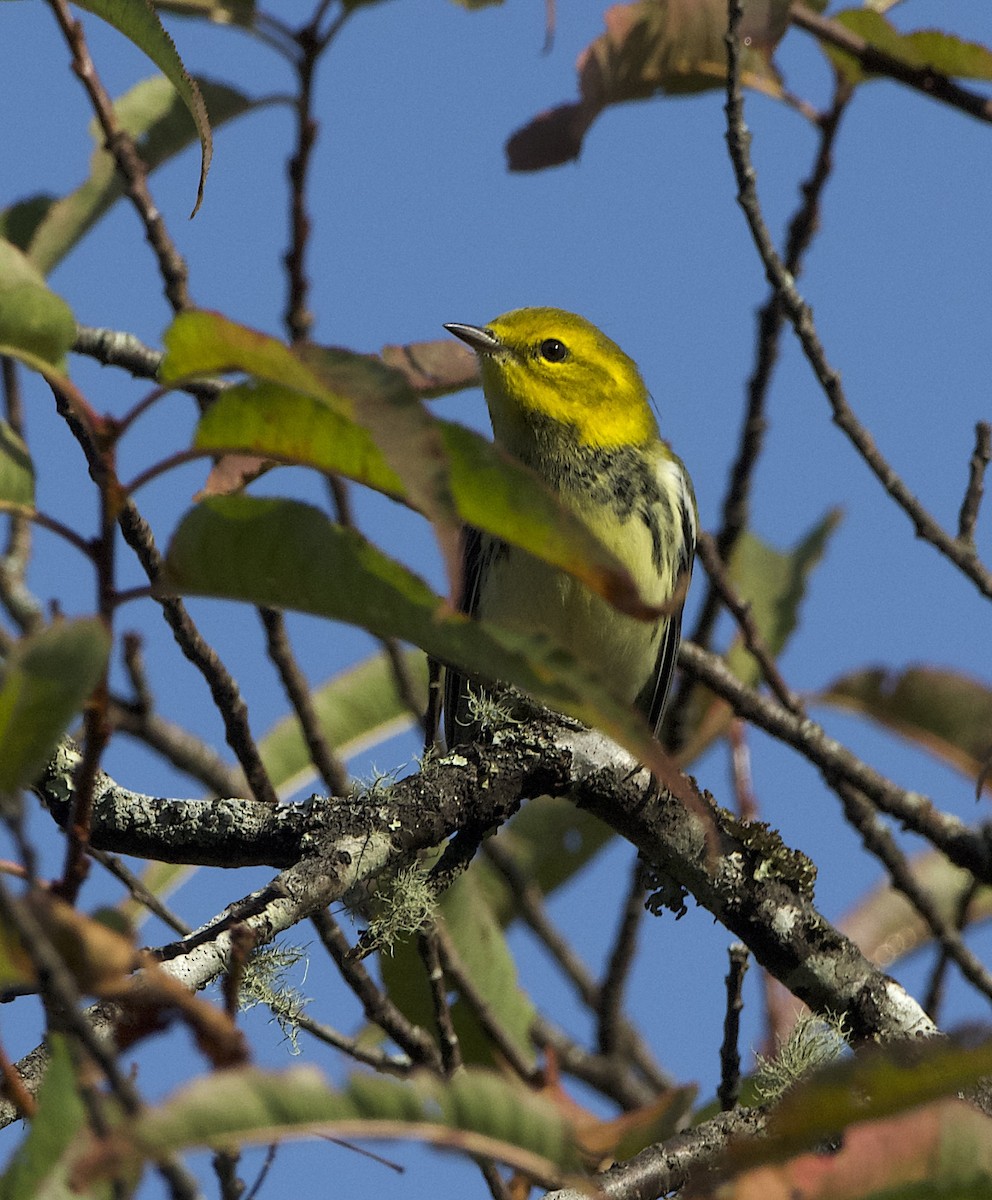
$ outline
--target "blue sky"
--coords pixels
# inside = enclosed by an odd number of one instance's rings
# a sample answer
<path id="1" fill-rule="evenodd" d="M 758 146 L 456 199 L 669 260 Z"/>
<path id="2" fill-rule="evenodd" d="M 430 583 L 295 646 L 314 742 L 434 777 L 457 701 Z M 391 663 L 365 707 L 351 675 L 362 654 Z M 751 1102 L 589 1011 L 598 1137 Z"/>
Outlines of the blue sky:
<path id="1" fill-rule="evenodd" d="M 641 366 L 669 437 L 693 472 L 703 525 L 714 528 L 738 431 L 745 382 L 753 361 L 754 313 L 767 294 L 762 270 L 735 202 L 720 93 L 609 109 L 590 131 L 579 162 L 532 176 L 507 173 L 503 142 L 537 112 L 575 96 L 574 58 L 602 29 L 602 7 L 587 0 L 560 6 L 553 49 L 543 56 L 544 4 L 515 1 L 473 13 L 437 1 L 361 8 L 347 24 L 318 75 L 316 111 L 322 125 L 311 186 L 314 337 L 361 350 L 442 336 L 443 321 L 481 322 L 518 305 L 550 304 L 579 311 L 604 328 Z M 819 235 L 800 280 L 832 362 L 841 371 L 850 402 L 909 485 L 948 527 L 956 523 L 976 419 L 988 419 L 992 321 L 989 127 L 891 83 L 862 87 L 843 123 Z M 870 663 L 949 665 L 991 682 L 988 604 L 914 534 L 831 422 L 828 405 L 788 335 L 770 398 L 768 448 L 757 476 L 752 516 L 754 531 L 778 546 L 792 545 L 833 505 L 845 515 L 816 576 L 782 669 L 793 688 L 813 692 L 841 673 Z M 153 176 L 152 192 L 189 263 L 194 301 L 271 333 L 281 333 L 289 111 L 268 107 L 219 132 L 202 211 L 189 222 L 198 166 L 191 150 Z M 0 8 L 0 92 L 4 107 L 2 205 L 37 191 L 68 192 L 87 173 L 89 109 L 47 8 L 23 2 Z M 631 1001 L 665 1066 L 708 1093 L 716 1083 L 727 934 L 699 909 L 680 921 L 647 921 Z M 761 814 L 819 863 L 818 904 L 835 919 L 879 876 L 813 770 L 756 732 L 750 738 Z M 121 203 L 51 277 L 82 323 L 127 329 L 156 346 L 170 317 L 134 214 Z M 475 1169 L 403 1147 L 387 1151 L 411 1169 L 404 1180 L 332 1146 L 284 1148 L 266 1194 L 275 1196 L 321 1170 L 353 1196 L 394 1186 L 410 1196 L 483 1195 Z M 746 104 L 761 197 L 770 228 L 779 238 L 814 154 L 814 132 L 786 106 L 749 93 Z M 288 89 L 289 73 L 273 52 L 238 33 L 174 19 L 169 25 L 187 67 L 260 95 Z M 95 517 L 76 448 L 53 416 L 50 396 L 31 381 L 27 430 L 39 463 L 39 503 L 91 532 Z M 971 783 L 852 718 L 817 710 L 827 727 L 891 776 L 970 820 L 978 817 Z M 285 711 L 253 614 L 203 602 L 193 610 L 243 685 L 259 733 Z M 163 709 L 220 745 L 222 732 L 201 683 L 177 656 L 151 602 L 129 607 L 121 624 L 146 632 L 149 671 Z M 599 920 L 604 903 L 621 905 L 631 853 L 619 843 L 553 902 L 553 911 L 598 966 L 613 929 Z M 440 586 L 439 562 L 427 527 L 379 497 L 360 498 L 364 530 Z M 92 608 L 92 582 L 70 553 L 40 534 L 31 585 L 71 613 Z M 311 678 L 322 680 L 371 651 L 369 638 L 302 617 L 291 624 Z M 992 12 L 985 0 L 907 1 L 892 16 L 903 29 L 954 23 L 954 32 L 992 46 Z M 180 397 L 156 407 L 126 442 L 124 476 L 189 438 L 193 418 Z M 200 873 L 175 903 L 196 924 L 265 879 L 265 872 Z M 93 57 L 115 96 L 151 72 L 145 59 L 117 34 L 87 17 Z M 822 55 L 802 31 L 790 31 L 777 58 L 792 89 L 819 106 L 830 96 Z M 141 791 L 188 795 L 191 785 L 121 738 L 106 765 Z M 161 543 L 203 478 L 198 465 L 163 478 L 141 498 Z M 74 359 L 73 375 L 96 407 L 121 413 L 144 392 L 116 373 Z M 141 1083 L 158 1095 L 186 1071 L 186 1042 L 173 1037 L 142 1052 Z M 579 1018 L 523 935 L 515 934 L 525 980 L 566 1022 Z M 304 984 L 316 1016 L 349 1023 L 339 992 L 321 964 Z M 719 749 L 695 767 L 700 783 L 729 803 L 727 756 Z M 437 403 L 443 414 L 486 429 L 482 396 L 472 391 Z M 260 1062 L 287 1063 L 286 1047 L 257 1014 L 248 1019 Z M 299 472 L 277 472 L 261 486 L 320 498 L 320 485 Z M 380 769 L 409 762 L 417 743 L 406 737 L 371 756 Z M 986 1015 L 974 998 L 954 988 L 947 1021 Z M 13 1054 L 32 1046 L 38 1030 L 4 1017 Z M 92 906 L 116 892 L 96 875 L 82 898 Z M 754 971 L 746 1039 L 760 1038 Z M 912 985 L 926 974 L 923 956 L 899 972 Z M 987 511 L 977 530 L 988 559 L 990 516 Z M 322 1050 L 306 1047 L 314 1062 L 337 1071 Z M 280 6 L 284 20 L 308 12 L 296 3 Z"/>

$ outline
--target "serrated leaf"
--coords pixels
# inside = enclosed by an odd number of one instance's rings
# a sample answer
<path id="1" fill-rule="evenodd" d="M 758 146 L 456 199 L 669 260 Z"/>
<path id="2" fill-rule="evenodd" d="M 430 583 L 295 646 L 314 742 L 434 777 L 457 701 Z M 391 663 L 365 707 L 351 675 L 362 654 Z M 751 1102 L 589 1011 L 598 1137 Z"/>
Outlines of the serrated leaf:
<path id="1" fill-rule="evenodd" d="M 15 1150 L 0 1180 L 0 1200 L 68 1199 L 72 1194 L 69 1184 L 66 1151 L 75 1137 L 86 1125 L 86 1111 L 78 1089 L 70 1052 L 63 1036 L 54 1032 L 48 1039 L 49 1061 L 38 1095 L 38 1107 L 26 1135 Z M 102 1188 L 96 1195 L 104 1194 Z"/>
<path id="2" fill-rule="evenodd" d="M 934 940 L 933 932 L 904 893 L 886 883 L 874 889 L 840 920 L 838 928 L 855 942 L 865 955 L 883 969 Z M 988 919 L 992 914 L 992 887 L 984 885 L 973 891 L 974 879 L 972 873 L 951 863 L 939 851 L 929 851 L 908 859 L 908 867 L 914 880 L 928 895 L 937 912 L 952 928 L 959 921 L 962 899 L 969 897 L 963 922 L 966 926 Z"/>
<path id="3" fill-rule="evenodd" d="M 520 687 L 540 701 L 602 729 L 667 781 L 671 767 L 649 734 L 645 718 L 612 696 L 607 686 L 546 639 L 518 635 L 451 610 L 419 577 L 366 541 L 355 531 L 334 525 L 318 510 L 295 501 L 234 496 L 211 498 L 190 511 L 182 521 L 169 548 L 161 589 L 231 599 L 303 611 L 360 626 L 380 637 L 397 637 L 466 672 Z"/>
<path id="4" fill-rule="evenodd" d="M 171 38 L 165 30 L 149 0 L 77 0 L 79 6 L 93 13 L 115 28 L 149 57 L 168 79 L 181 99 L 193 121 L 201 146 L 201 166 L 196 200 L 191 215 L 195 215 L 202 202 L 204 186 L 212 155 L 212 136 L 206 106 L 196 81 L 188 74 Z"/>
<path id="5" fill-rule="evenodd" d="M 634 3 L 615 4 L 605 12 L 606 32 L 583 51 L 578 61 L 579 100 L 542 113 L 510 138 L 506 146 L 510 170 L 534 170 L 563 163 L 577 157 L 587 130 L 608 105 L 660 95 L 684 95 L 725 87 L 727 7 L 724 0 L 640 0 Z M 747 6 L 741 32 L 742 83 L 777 98 L 782 96 L 781 83 L 771 57 L 788 26 L 789 0 L 752 0 Z"/>
<path id="6" fill-rule="evenodd" d="M 355 1076 L 344 1089 L 333 1089 L 314 1068 L 299 1068 L 279 1073 L 250 1069 L 218 1071 L 193 1083 L 159 1106 L 150 1107 L 106 1139 L 93 1139 L 77 1164 L 77 1178 L 85 1184 L 141 1159 L 154 1159 L 196 1147 L 228 1148 L 246 1143 L 267 1143 L 291 1137 L 322 1135 L 360 1139 L 417 1138 L 438 1145 L 493 1157 L 548 1183 L 559 1181 L 565 1172 L 578 1168 L 578 1159 L 568 1127 L 551 1105 L 494 1073 L 466 1068 L 447 1083 L 422 1075 L 405 1082 L 376 1076 Z"/>
<path id="7" fill-rule="evenodd" d="M 36 266 L 18 249 L 6 240 L 0 239 L 0 352 L 41 361 L 62 371 L 66 356 L 75 338 L 76 324 L 69 306 L 47 286 Z"/>
<path id="8" fill-rule="evenodd" d="M 46 276 L 124 193 L 124 186 L 111 155 L 102 146 L 102 135 L 94 122 L 90 129 L 98 144 L 90 160 L 90 175 L 82 185 L 64 197 L 36 196 L 17 203 L 0 214 L 0 232 L 28 254 Z M 186 110 L 169 81 L 158 76 L 141 82 L 116 101 L 114 107 L 118 122 L 136 139 L 140 153 L 150 171 L 179 154 L 196 137 Z M 255 102 L 230 87 L 201 78 L 197 82 L 215 128 L 259 105 Z"/>
<path id="9" fill-rule="evenodd" d="M 920 666 L 899 671 L 883 667 L 874 667 L 851 673 L 832 682 L 817 698 L 822 702 L 864 715 L 940 758 L 973 780 L 979 777 L 984 763 L 992 749 L 992 688 L 978 680 L 952 670 Z M 992 786 L 992 780 L 986 780 L 986 786 Z"/>
<path id="10" fill-rule="evenodd" d="M 104 625 L 96 618 L 57 623 L 16 643 L 6 662 L 0 680 L 0 794 L 11 795 L 31 784 L 46 764 L 60 738 L 102 676 L 109 655 L 110 637 Z"/>
<path id="11" fill-rule="evenodd" d="M 442 896 L 436 909 L 471 982 L 492 1011 L 499 1014 L 500 1025 L 525 1061 L 533 1061 L 534 1053 L 530 1032 L 536 1012 L 533 1002 L 520 985 L 515 964 L 498 921 L 485 896 L 474 869 L 462 874 Z M 433 1003 L 425 969 L 413 938 L 392 947 L 389 953 L 380 956 L 380 970 L 389 995 L 410 1021 L 429 1029 L 434 1029 Z M 450 1007 L 463 1058 L 467 1064 L 491 1066 L 499 1053 L 474 1016 L 471 1007 L 460 998 Z"/>
<path id="12" fill-rule="evenodd" d="M 456 520 L 496 535 L 573 574 L 621 610 L 643 617 L 650 615 L 629 573 L 580 518 L 566 511 L 534 473 L 477 434 L 457 424 L 430 419 L 431 444 L 441 446 L 442 460 L 432 464 L 447 485 L 430 511 L 424 507 L 425 487 L 417 478 L 419 455 L 411 453 L 411 436 L 398 440 L 395 409 L 387 391 L 378 399 L 372 391 L 386 370 L 365 356 L 336 354 L 336 367 L 325 362 L 320 377 L 313 358 L 303 361 L 281 342 L 210 313 L 198 312 L 179 316 L 164 336 L 167 350 L 159 375 L 166 382 L 193 375 L 240 368 L 262 381 L 227 388 L 203 416 L 197 429 L 195 445 L 215 455 L 244 455 L 249 474 L 258 457 L 305 465 L 345 476 L 414 505 L 429 516 L 450 501 Z M 391 457 L 384 453 L 380 443 L 390 429 Z M 239 487 L 245 475 L 237 470 L 228 484 Z M 352 377 L 358 374 L 361 391 L 344 373 L 346 368 Z M 437 474 L 427 488 L 438 487 Z"/>

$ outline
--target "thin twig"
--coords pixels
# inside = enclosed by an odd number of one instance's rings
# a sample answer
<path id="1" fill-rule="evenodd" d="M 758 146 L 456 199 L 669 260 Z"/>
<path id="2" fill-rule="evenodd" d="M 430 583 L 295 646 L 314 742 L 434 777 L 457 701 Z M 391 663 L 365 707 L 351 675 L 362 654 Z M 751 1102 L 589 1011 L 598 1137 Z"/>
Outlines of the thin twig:
<path id="1" fill-rule="evenodd" d="M 132 897 L 182 938 L 192 932 L 192 927 L 184 921 L 163 903 L 159 897 L 149 890 L 141 879 L 131 871 L 123 861 L 115 855 L 90 847 L 88 853 L 125 886 Z"/>
<path id="2" fill-rule="evenodd" d="M 0 563 L 0 593 L 5 609 L 22 633 L 30 633 L 40 628 L 44 622 L 42 606 L 28 588 L 26 582 L 26 572 L 32 549 L 32 533 L 30 521 L 23 515 L 12 512 L 6 545 Z M 17 364 L 11 357 L 5 355 L 0 357 L 5 412 L 7 421 L 14 433 L 23 440 L 25 436 L 23 400 Z"/>
<path id="3" fill-rule="evenodd" d="M 746 648 L 755 660 L 765 680 L 779 701 L 791 712 L 799 713 L 803 710 L 799 699 L 785 681 L 751 614 L 750 605 L 739 596 L 730 579 L 713 539 L 703 531 L 697 541 L 697 552 L 707 572 L 715 592 L 732 615 L 740 628 Z"/>
<path id="4" fill-rule="evenodd" d="M 352 949 L 339 926 L 328 911 L 322 910 L 311 918 L 323 944 L 335 962 L 344 979 L 362 1005 L 367 1019 L 377 1025 L 415 1062 L 439 1074 L 442 1072 L 442 1057 L 437 1045 L 424 1028 L 410 1022 L 375 982 L 360 961 L 353 956 Z"/>
<path id="5" fill-rule="evenodd" d="M 685 641 L 680 646 L 680 666 L 731 705 L 735 713 L 795 749 L 820 770 L 831 785 L 841 779 L 869 796 L 873 803 L 942 850 L 951 861 L 975 874 L 983 881 L 992 883 L 992 850 L 984 836 L 953 815 L 941 812 L 926 796 L 899 787 L 826 733 L 813 719 L 794 714 L 776 702 L 741 683 L 718 656 L 703 651 Z"/>
<path id="6" fill-rule="evenodd" d="M 628 890 L 614 942 L 599 990 L 599 1002 L 597 1006 L 599 1048 L 601 1053 L 608 1056 L 624 1049 L 624 1032 L 622 1016 L 623 999 L 636 951 L 637 937 L 645 912 L 646 889 L 640 859 L 635 859 L 631 869 Z"/>
<path id="7" fill-rule="evenodd" d="M 441 1051 L 443 1070 L 446 1077 L 452 1076 L 462 1065 L 462 1059 L 460 1043 L 452 1018 L 438 944 L 436 928 L 432 926 L 418 933 L 418 948 L 427 976 Z"/>
<path id="8" fill-rule="evenodd" d="M 982 121 L 992 122 L 992 99 L 962 87 L 946 75 L 931 67 L 914 65 L 873 45 L 841 24 L 817 13 L 801 3 L 791 5 L 790 18 L 793 24 L 856 58 L 865 72 L 878 75 L 885 75 L 930 97 L 952 106 Z"/>
<path id="9" fill-rule="evenodd" d="M 125 191 L 138 214 L 144 228 L 147 240 L 157 259 L 166 297 L 175 312 L 188 309 L 193 305 L 188 290 L 188 273 L 186 264 L 168 232 L 161 214 L 152 197 L 148 185 L 148 171 L 132 136 L 120 124 L 111 99 L 97 73 L 88 49 L 81 23 L 74 19 L 65 0 L 48 0 L 72 54 L 72 69 L 84 86 L 103 134 L 107 151 L 113 158 L 124 183 Z"/>
<path id="10" fill-rule="evenodd" d="M 506 1061 L 509 1066 L 525 1083 L 536 1086 L 541 1083 L 543 1073 L 522 1052 L 519 1046 L 505 1028 L 499 1016 L 477 987 L 465 967 L 452 940 L 442 922 L 438 922 L 436 929 L 438 948 L 445 971 L 497 1051 Z"/>
<path id="11" fill-rule="evenodd" d="M 279 610 L 263 606 L 258 611 L 266 636 L 268 654 L 276 668 L 291 705 L 297 717 L 312 762 L 320 774 L 331 795 L 346 796 L 350 790 L 349 773 L 344 763 L 331 747 L 320 724 L 309 685 L 295 657 L 287 634 L 284 615 Z"/>
<path id="12" fill-rule="evenodd" d="M 857 419 L 846 398 L 838 372 L 829 363 L 810 310 L 776 250 L 761 211 L 750 152 L 750 134 L 744 122 L 742 90 L 740 80 L 740 49 L 737 34 L 743 8 L 738 0 L 730 0 L 731 21 L 728 33 L 727 142 L 738 185 L 738 202 L 744 213 L 762 262 L 811 367 L 830 404 L 834 421 L 890 496 L 912 521 L 917 535 L 954 564 L 988 598 L 992 599 L 992 573 L 980 562 L 975 549 L 948 533 L 920 502 L 880 452 L 871 435 Z"/>
<path id="13" fill-rule="evenodd" d="M 742 991 L 744 978 L 749 964 L 748 948 L 736 941 L 728 949 L 729 967 L 726 979 L 726 994 L 727 998 L 724 1025 L 724 1035 L 720 1051 L 721 1077 L 718 1094 L 721 1110 L 727 1112 L 735 1108 L 739 1100 L 741 1078 L 739 1045 L 740 1015 L 743 1009 Z"/>
<path id="14" fill-rule="evenodd" d="M 959 515 L 958 540 L 967 545 L 974 546 L 974 531 L 984 493 L 984 479 L 986 470 L 992 457 L 992 423 L 981 421 L 976 424 L 976 434 L 975 447 L 969 462 L 969 480 Z"/>
<path id="15" fill-rule="evenodd" d="M 923 1006 L 936 1022 L 942 1002 L 945 983 L 952 958 L 945 946 L 939 945 L 938 954 L 924 997 Z M 967 924 L 969 907 L 981 885 L 973 878 L 967 882 L 958 899 L 953 921 L 953 929 L 960 934 Z"/>

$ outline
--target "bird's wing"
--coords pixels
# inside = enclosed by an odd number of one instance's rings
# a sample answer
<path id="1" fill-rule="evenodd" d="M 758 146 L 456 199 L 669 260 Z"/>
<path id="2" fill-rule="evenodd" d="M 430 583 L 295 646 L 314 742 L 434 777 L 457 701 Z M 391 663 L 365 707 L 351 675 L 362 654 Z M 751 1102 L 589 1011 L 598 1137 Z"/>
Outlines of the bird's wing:
<path id="1" fill-rule="evenodd" d="M 694 499 L 684 469 L 679 466 L 681 490 L 680 502 L 682 543 L 679 552 L 675 576 L 676 586 L 675 595 L 682 595 L 677 609 L 669 617 L 660 642 L 653 676 L 639 698 L 639 704 L 648 717 L 652 729 L 657 737 L 663 720 L 673 678 L 681 636 L 682 604 L 690 582 L 695 554 L 696 536 L 696 520 Z"/>

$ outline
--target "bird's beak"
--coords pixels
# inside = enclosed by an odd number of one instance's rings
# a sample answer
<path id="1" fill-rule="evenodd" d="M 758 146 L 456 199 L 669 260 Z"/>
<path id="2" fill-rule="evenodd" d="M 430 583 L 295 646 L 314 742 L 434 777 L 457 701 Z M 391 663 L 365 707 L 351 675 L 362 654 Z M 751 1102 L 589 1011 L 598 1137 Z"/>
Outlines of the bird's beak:
<path id="1" fill-rule="evenodd" d="M 445 323 L 444 328 L 467 344 L 478 354 L 491 354 L 500 349 L 501 344 L 497 337 L 488 329 L 471 325 L 458 323 Z"/>

